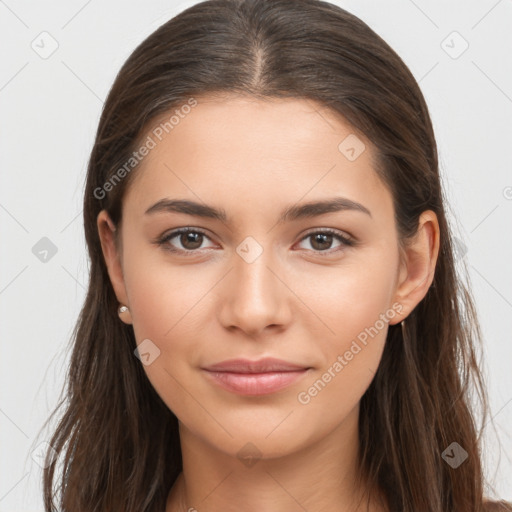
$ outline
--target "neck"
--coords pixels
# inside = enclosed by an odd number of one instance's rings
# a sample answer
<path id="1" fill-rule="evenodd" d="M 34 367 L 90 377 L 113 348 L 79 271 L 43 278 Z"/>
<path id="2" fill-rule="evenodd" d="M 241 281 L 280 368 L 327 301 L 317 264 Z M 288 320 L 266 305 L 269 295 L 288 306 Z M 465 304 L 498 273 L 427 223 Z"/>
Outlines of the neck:
<path id="1" fill-rule="evenodd" d="M 364 486 L 357 477 L 358 437 L 358 406 L 327 436 L 287 454 L 274 457 L 258 453 L 257 449 L 246 443 L 240 443 L 241 449 L 236 456 L 220 451 L 191 432 L 180 421 L 180 440 L 182 449 L 183 469 L 170 492 L 167 503 L 166 512 L 217 512 L 223 510 L 243 510 L 247 512 L 288 512 L 292 510 L 314 512 L 322 512 L 336 510 L 350 512 L 370 511 L 375 512 L 385 510 L 371 503 L 368 509 Z"/>

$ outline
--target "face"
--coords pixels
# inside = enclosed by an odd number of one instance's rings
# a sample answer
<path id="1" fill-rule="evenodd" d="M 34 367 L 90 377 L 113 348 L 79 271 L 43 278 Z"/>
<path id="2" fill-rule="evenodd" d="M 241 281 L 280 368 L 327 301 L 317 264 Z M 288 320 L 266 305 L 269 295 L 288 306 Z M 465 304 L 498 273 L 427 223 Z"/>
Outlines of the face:
<path id="1" fill-rule="evenodd" d="M 290 453 L 324 438 L 358 410 L 359 401 L 370 384 L 381 358 L 388 327 L 407 316 L 399 287 L 406 275 L 400 256 L 391 194 L 373 171 L 371 144 L 333 113 L 312 102 L 294 99 L 265 101 L 236 97 L 225 99 L 204 98 L 168 132 L 148 132 L 155 144 L 144 158 L 124 198 L 120 231 L 122 242 L 119 272 L 103 243 L 116 296 L 129 310 L 137 344 L 145 342 L 145 372 L 158 394 L 180 420 L 180 426 L 224 453 L 234 455 L 248 442 L 252 442 L 265 458 Z M 215 373 L 204 369 L 231 359 L 259 360 L 270 356 L 298 366 L 299 371 L 271 372 L 264 375 L 240 375 L 240 371 Z M 160 201 L 194 202 L 225 214 L 225 218 L 187 213 Z M 336 200 L 338 206 L 303 208 L 305 204 Z M 98 225 L 108 217 L 102 211 Z M 189 234 L 176 232 L 188 228 Z"/>

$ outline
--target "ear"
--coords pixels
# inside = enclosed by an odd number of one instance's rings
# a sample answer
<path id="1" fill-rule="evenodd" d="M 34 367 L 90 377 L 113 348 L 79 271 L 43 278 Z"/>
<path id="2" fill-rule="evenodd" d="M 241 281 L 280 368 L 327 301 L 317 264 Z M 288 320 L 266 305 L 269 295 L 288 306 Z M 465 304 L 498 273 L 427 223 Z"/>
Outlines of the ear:
<path id="1" fill-rule="evenodd" d="M 402 257 L 395 295 L 395 301 L 402 306 L 401 314 L 394 317 L 390 324 L 398 323 L 405 319 L 417 305 L 426 295 L 433 281 L 440 244 L 439 226 L 436 214 L 432 210 L 427 210 L 420 215 L 417 233 L 410 244 L 404 249 Z"/>
<path id="2" fill-rule="evenodd" d="M 97 226 L 103 254 L 107 269 L 117 300 L 123 305 L 129 306 L 121 263 L 121 256 L 116 244 L 116 226 L 115 226 L 106 210 L 102 210 L 97 217 Z M 131 315 L 128 310 L 120 317 L 122 321 L 128 324 L 132 324 Z"/>

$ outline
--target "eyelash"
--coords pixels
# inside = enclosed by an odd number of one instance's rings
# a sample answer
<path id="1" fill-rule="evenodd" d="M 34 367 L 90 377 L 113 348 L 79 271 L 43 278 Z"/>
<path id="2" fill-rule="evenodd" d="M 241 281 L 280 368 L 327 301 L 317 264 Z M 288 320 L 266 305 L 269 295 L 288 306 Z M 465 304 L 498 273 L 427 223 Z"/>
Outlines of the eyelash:
<path id="1" fill-rule="evenodd" d="M 179 235 L 186 233 L 198 233 L 203 235 L 209 239 L 208 235 L 202 230 L 198 228 L 187 227 L 178 229 L 167 234 L 158 239 L 156 242 L 160 247 L 166 245 L 165 250 L 188 257 L 197 255 L 200 249 L 190 250 L 185 250 L 177 249 L 168 244 L 169 241 Z M 344 236 L 337 231 L 329 228 L 328 229 L 312 231 L 306 234 L 300 241 L 300 242 L 316 234 L 325 234 L 332 235 L 345 246 L 352 247 L 356 245 L 356 243 L 354 239 Z M 343 247 L 323 251 L 313 250 L 313 252 L 321 256 L 328 256 L 343 249 Z"/>

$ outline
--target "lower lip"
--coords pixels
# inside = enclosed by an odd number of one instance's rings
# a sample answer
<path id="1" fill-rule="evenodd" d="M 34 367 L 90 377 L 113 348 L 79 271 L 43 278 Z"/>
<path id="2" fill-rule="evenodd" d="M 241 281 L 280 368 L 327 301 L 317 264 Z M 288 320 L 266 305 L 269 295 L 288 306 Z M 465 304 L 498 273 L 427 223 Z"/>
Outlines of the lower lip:
<path id="1" fill-rule="evenodd" d="M 285 388 L 304 376 L 308 370 L 304 369 L 305 370 L 280 372 L 256 373 L 251 374 L 245 373 L 219 372 L 206 370 L 206 373 L 221 387 L 236 394 L 247 395 L 261 395 L 273 393 Z"/>

